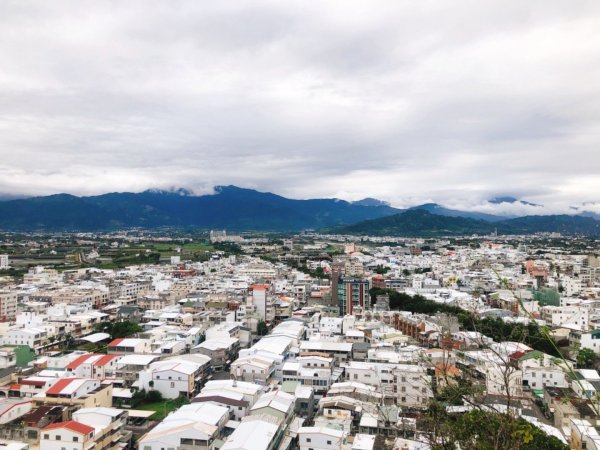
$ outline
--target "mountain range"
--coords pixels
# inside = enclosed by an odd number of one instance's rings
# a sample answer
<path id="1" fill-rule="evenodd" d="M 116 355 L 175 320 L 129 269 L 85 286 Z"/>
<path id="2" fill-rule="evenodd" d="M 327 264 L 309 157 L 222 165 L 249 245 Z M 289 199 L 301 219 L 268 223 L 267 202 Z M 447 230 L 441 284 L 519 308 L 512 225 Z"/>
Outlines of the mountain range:
<path id="1" fill-rule="evenodd" d="M 435 236 L 468 235 L 476 234 L 481 235 L 494 233 L 510 235 L 527 234 L 542 232 L 552 233 L 556 232 L 567 235 L 600 236 L 600 222 L 590 217 L 563 215 L 528 216 L 491 222 L 467 217 L 454 217 L 437 215 L 422 209 L 412 209 L 407 211 L 382 218 L 364 221 L 354 224 L 337 228 L 330 231 L 336 233 L 381 236 Z"/>
<path id="2" fill-rule="evenodd" d="M 0 201 L 0 229 L 29 231 L 34 230 L 76 230 L 85 231 L 140 227 L 146 228 L 169 227 L 192 227 L 204 229 L 225 228 L 231 230 L 288 231 L 322 228 L 354 223 L 362 220 L 380 218 L 400 211 L 385 204 L 367 201 L 367 205 L 335 199 L 292 200 L 270 193 L 264 193 L 232 186 L 218 186 L 212 195 L 195 196 L 185 190 L 167 191 L 150 190 L 140 193 L 110 193 L 96 196 L 78 197 L 67 194 L 62 194 L 5 201 Z"/>
<path id="3" fill-rule="evenodd" d="M 101 195 L 80 197 L 68 194 L 5 200 L 0 200 L 0 230 L 15 231 L 97 231 L 139 227 L 149 229 L 161 227 L 215 229 L 225 229 L 237 231 L 293 231 L 326 229 L 337 232 L 376 234 L 416 235 L 489 233 L 497 229 L 499 233 L 530 233 L 540 231 L 558 231 L 568 234 L 597 234 L 599 222 L 593 218 L 563 215 L 557 216 L 531 216 L 510 219 L 496 215 L 448 209 L 433 202 L 404 210 L 391 207 L 388 203 L 372 198 L 352 202 L 336 199 L 314 199 L 300 200 L 290 199 L 274 194 L 231 186 L 217 186 L 214 194 L 197 196 L 183 189 L 168 191 L 150 190 L 139 193 L 109 193 Z"/>

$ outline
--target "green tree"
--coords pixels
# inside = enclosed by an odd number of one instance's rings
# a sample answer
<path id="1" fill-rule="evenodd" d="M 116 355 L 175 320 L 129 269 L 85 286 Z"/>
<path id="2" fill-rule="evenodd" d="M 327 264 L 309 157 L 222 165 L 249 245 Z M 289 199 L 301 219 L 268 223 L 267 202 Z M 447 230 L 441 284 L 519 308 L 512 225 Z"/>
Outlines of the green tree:
<path id="1" fill-rule="evenodd" d="M 576 359 L 578 368 L 592 368 L 597 359 L 597 356 L 593 350 L 586 348 L 581 348 L 578 352 Z"/>
<path id="2" fill-rule="evenodd" d="M 506 449 L 519 450 L 568 450 L 569 447 L 556 438 L 546 434 L 533 425 L 512 415 L 486 411 L 476 409 L 462 415 L 456 416 L 446 416 L 444 421 L 437 424 L 442 432 L 441 439 L 444 443 L 432 445 L 434 450 L 502 450 Z"/>
<path id="3" fill-rule="evenodd" d="M 381 265 L 378 265 L 375 269 L 374 271 L 375 273 L 383 275 L 387 273 L 390 269 L 389 267 Z"/>
<path id="4" fill-rule="evenodd" d="M 94 327 L 96 332 L 101 332 L 108 333 L 112 339 L 122 338 L 127 337 L 140 332 L 144 329 L 138 324 L 134 322 L 128 321 L 123 321 L 121 322 L 107 322 L 98 324 Z"/>
<path id="5" fill-rule="evenodd" d="M 62 345 L 63 349 L 68 350 L 74 347 L 75 345 L 75 339 L 70 333 L 63 336 Z"/>
<path id="6" fill-rule="evenodd" d="M 268 334 L 268 327 L 265 321 L 264 320 L 260 320 L 257 325 L 257 333 L 259 336 L 263 336 L 267 334 Z"/>

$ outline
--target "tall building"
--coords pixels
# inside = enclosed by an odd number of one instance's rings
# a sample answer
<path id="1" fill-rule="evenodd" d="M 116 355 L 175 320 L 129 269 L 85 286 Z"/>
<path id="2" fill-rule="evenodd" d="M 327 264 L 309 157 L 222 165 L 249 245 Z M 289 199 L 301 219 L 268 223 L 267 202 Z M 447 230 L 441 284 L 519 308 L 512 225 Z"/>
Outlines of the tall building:
<path id="1" fill-rule="evenodd" d="M 251 285 L 252 302 L 256 309 L 258 316 L 263 320 L 267 321 L 267 293 L 269 286 L 260 284 Z"/>
<path id="2" fill-rule="evenodd" d="M 359 306 L 365 309 L 370 309 L 369 282 L 368 280 L 353 278 L 340 278 L 338 282 L 338 303 L 341 317 L 347 314 L 352 314 L 354 307 Z"/>
<path id="3" fill-rule="evenodd" d="M 17 295 L 15 292 L 5 291 L 0 291 L 0 322 L 4 322 L 11 321 L 15 320 L 17 311 Z"/>
<path id="4" fill-rule="evenodd" d="M 5 269 L 9 268 L 9 259 L 8 255 L 4 254 L 2 255 L 0 255 L 0 269 Z"/>
<path id="5" fill-rule="evenodd" d="M 340 277 L 343 272 L 344 268 L 344 262 L 336 259 L 335 258 L 331 265 L 331 301 L 330 305 L 334 306 L 339 304 L 338 295 L 338 285 Z"/>

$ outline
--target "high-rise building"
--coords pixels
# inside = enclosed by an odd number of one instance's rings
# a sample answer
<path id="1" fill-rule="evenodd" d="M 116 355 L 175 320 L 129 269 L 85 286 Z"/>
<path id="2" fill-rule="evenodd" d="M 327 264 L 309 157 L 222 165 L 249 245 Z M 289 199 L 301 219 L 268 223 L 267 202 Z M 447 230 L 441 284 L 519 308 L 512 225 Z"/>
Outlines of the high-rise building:
<path id="1" fill-rule="evenodd" d="M 347 314 L 352 314 L 354 307 L 360 306 L 364 309 L 369 309 L 370 305 L 369 286 L 369 281 L 355 278 L 340 278 L 338 282 L 338 287 L 337 291 L 338 295 L 338 303 L 341 317 Z"/>
<path id="2" fill-rule="evenodd" d="M 17 311 L 17 296 L 16 292 L 4 291 L 0 291 L 0 322 L 5 322 L 15 320 Z"/>
<path id="3" fill-rule="evenodd" d="M 0 269 L 5 269 L 9 268 L 9 259 L 8 255 L 4 254 L 2 255 L 0 255 Z"/>
<path id="4" fill-rule="evenodd" d="M 344 268 L 344 262 L 334 259 L 331 265 L 331 301 L 330 305 L 335 306 L 339 304 L 338 295 L 338 285 L 340 277 L 343 272 Z"/>
<path id="5" fill-rule="evenodd" d="M 267 293 L 269 286 L 261 284 L 256 284 L 251 286 L 252 303 L 255 307 L 258 315 L 262 320 L 267 320 Z"/>

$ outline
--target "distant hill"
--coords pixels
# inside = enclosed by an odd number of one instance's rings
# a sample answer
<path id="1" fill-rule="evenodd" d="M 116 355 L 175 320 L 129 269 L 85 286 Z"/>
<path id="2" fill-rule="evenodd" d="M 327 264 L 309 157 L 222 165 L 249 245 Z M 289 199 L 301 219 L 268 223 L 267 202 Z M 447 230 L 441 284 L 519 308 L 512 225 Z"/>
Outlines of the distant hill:
<path id="1" fill-rule="evenodd" d="M 185 190 L 169 191 L 150 190 L 140 193 L 111 193 L 97 196 L 81 197 L 65 194 L 6 201 L 0 201 L 0 229 L 29 231 L 34 230 L 70 230 L 93 231 L 135 227 L 154 228 L 164 226 L 168 227 L 225 228 L 232 230 L 291 231 L 337 226 L 394 214 L 401 211 L 384 204 L 364 205 L 333 199 L 291 200 L 271 193 L 265 193 L 233 186 L 216 187 L 214 195 L 195 196 Z"/>
<path id="2" fill-rule="evenodd" d="M 415 209 L 424 210 L 436 215 L 452 217 L 461 217 L 489 221 L 487 222 L 494 222 L 504 220 L 508 217 L 506 217 L 483 213 L 464 211 L 449 209 L 435 203 L 429 203 L 409 208 L 409 209 L 413 210 Z"/>
<path id="3" fill-rule="evenodd" d="M 567 215 L 538 215 L 534 216 L 526 216 L 508 220 L 498 223 L 498 231 L 507 234 L 523 234 L 535 232 L 558 232 L 567 235 L 572 235 L 577 234 L 591 236 L 600 236 L 600 222 L 591 217 L 587 217 Z"/>
<path id="4" fill-rule="evenodd" d="M 563 215 L 533 216 L 502 220 L 492 223 L 487 221 L 462 217 L 455 217 L 438 215 L 422 209 L 411 209 L 405 212 L 377 219 L 365 221 L 331 230 L 335 233 L 386 236 L 447 236 L 452 235 L 489 234 L 497 230 L 499 234 L 530 234 L 540 232 L 559 232 L 566 235 L 578 234 L 592 236 L 600 236 L 600 222 L 587 217 Z"/>
<path id="5" fill-rule="evenodd" d="M 369 206 L 390 206 L 390 203 L 377 199 L 368 197 L 361 200 L 352 202 L 352 204 L 356 205 Z"/>
<path id="6" fill-rule="evenodd" d="M 494 231 L 494 225 L 487 221 L 461 217 L 453 217 L 434 214 L 424 209 L 410 209 L 404 212 L 378 219 L 365 221 L 331 230 L 336 233 L 384 236 L 429 236 L 478 234 L 490 233 Z"/>
<path id="7" fill-rule="evenodd" d="M 537 204 L 533 203 L 523 200 L 518 199 L 514 197 L 507 196 L 504 196 L 500 197 L 495 197 L 491 199 L 488 200 L 489 203 L 494 204 L 503 204 L 501 203 L 517 204 L 536 207 L 542 207 L 542 205 Z"/>

